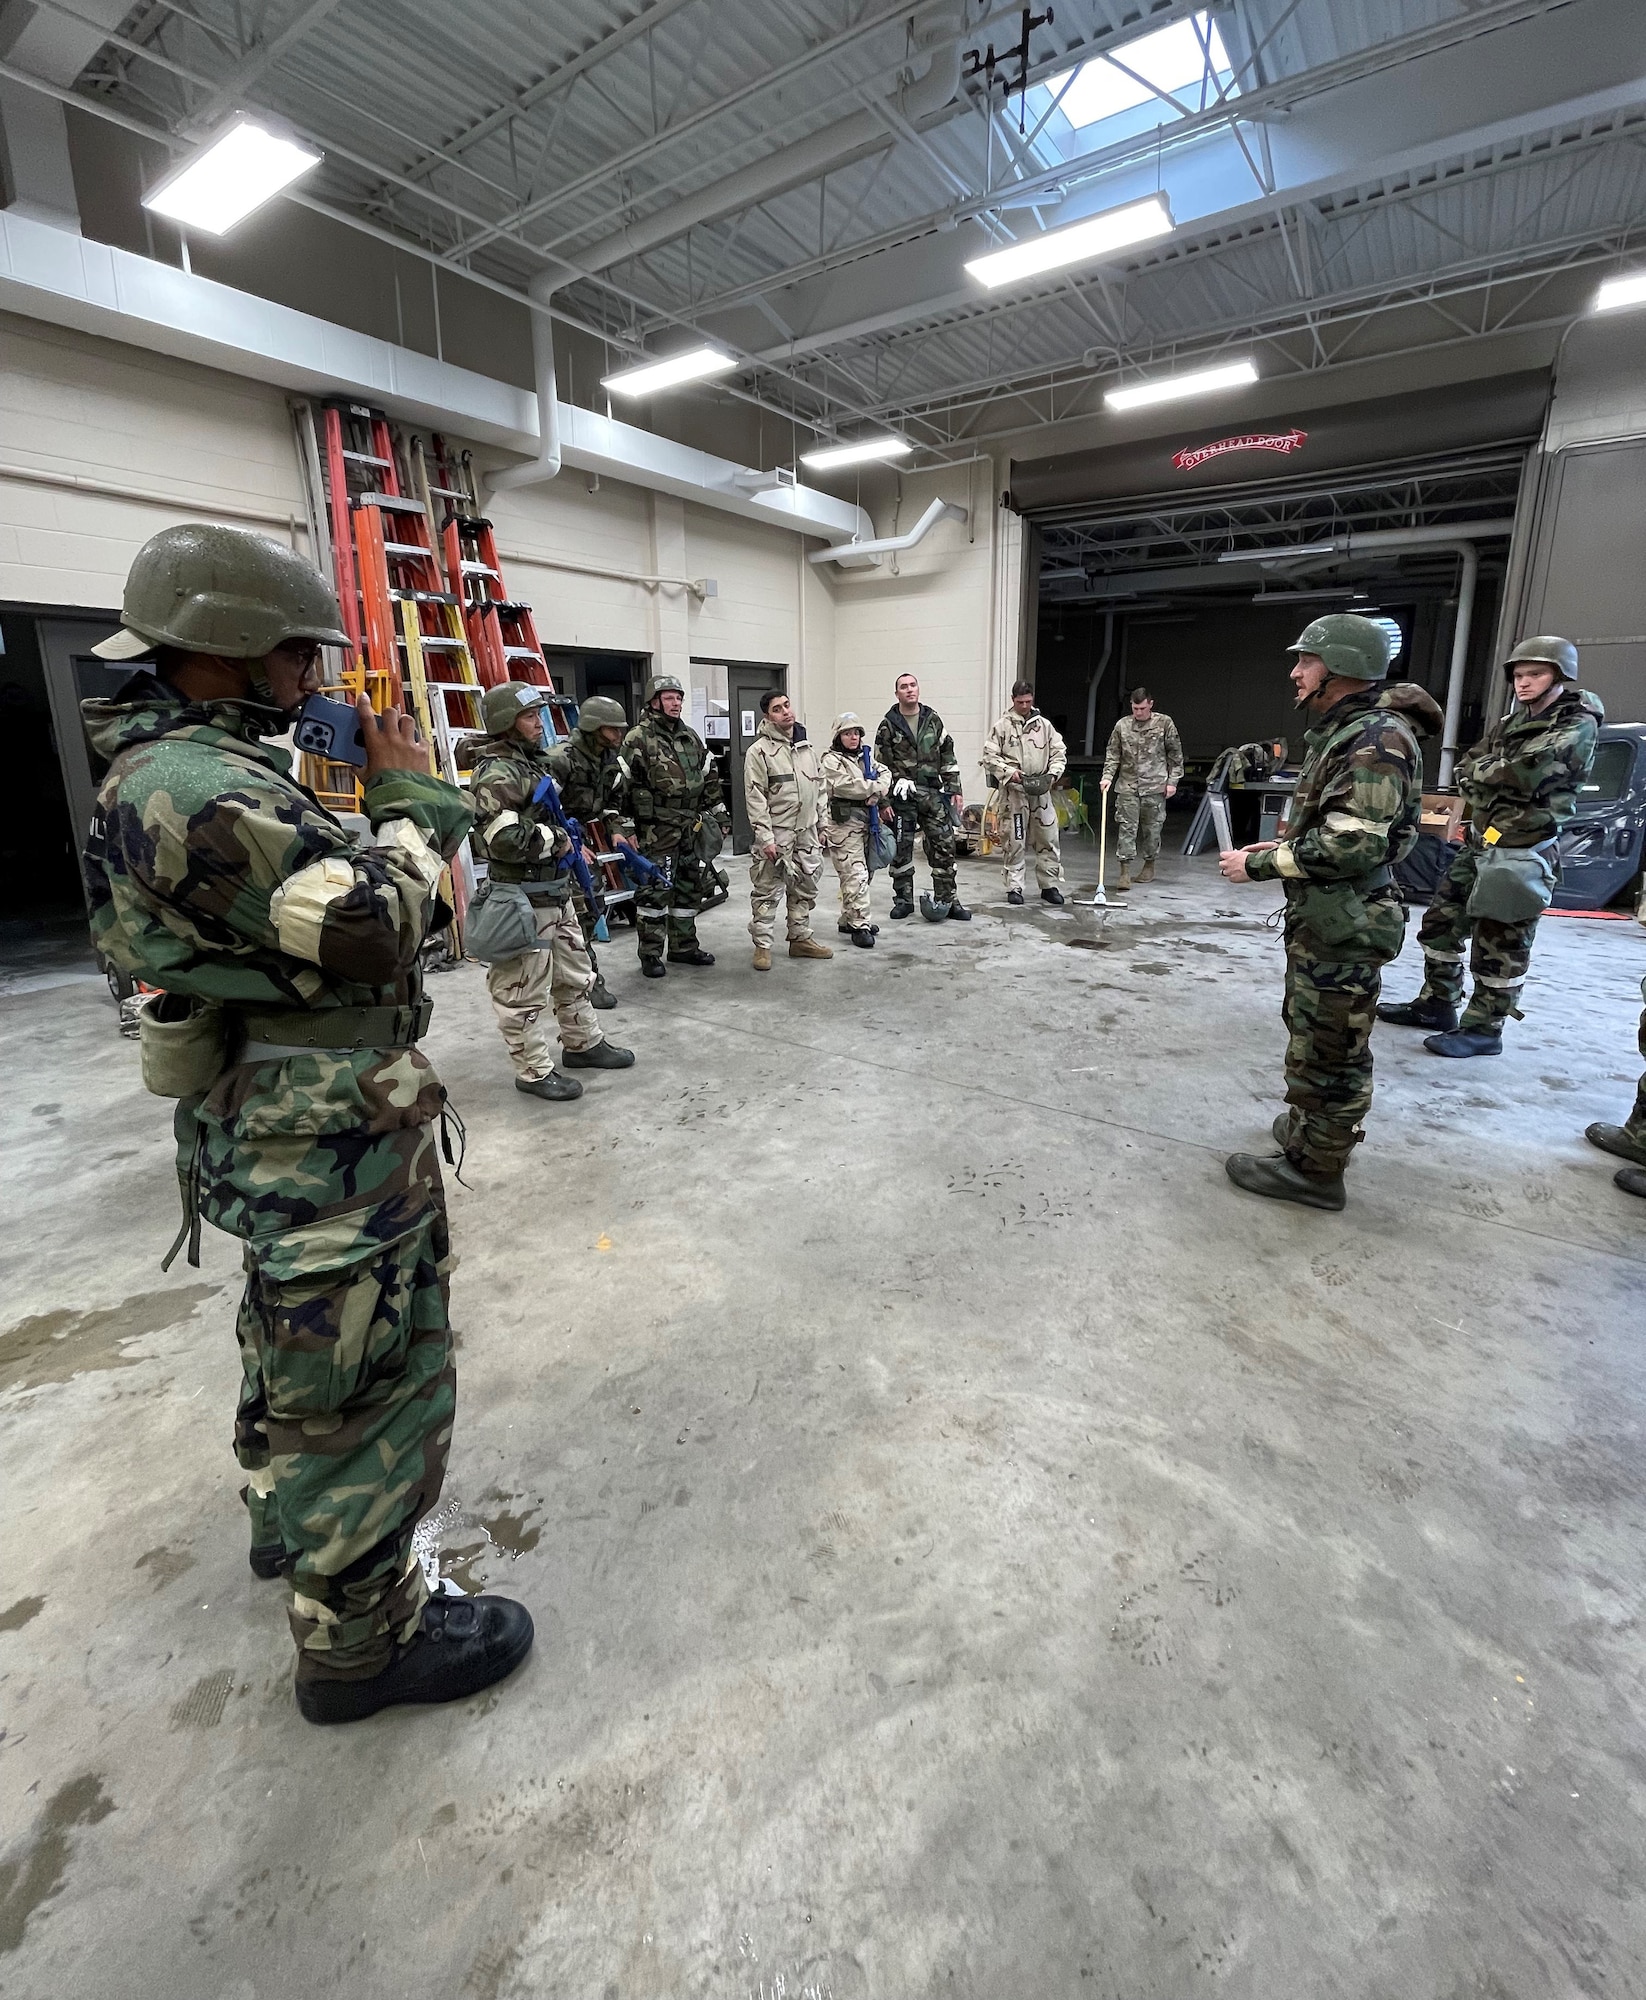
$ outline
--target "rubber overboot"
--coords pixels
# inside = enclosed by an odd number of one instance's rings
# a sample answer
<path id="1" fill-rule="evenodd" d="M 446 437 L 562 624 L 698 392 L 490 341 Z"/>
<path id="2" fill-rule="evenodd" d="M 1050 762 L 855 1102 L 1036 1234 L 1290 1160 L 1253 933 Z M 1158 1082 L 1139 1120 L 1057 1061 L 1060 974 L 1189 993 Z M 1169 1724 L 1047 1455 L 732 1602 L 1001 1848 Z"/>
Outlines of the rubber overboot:
<path id="1" fill-rule="evenodd" d="M 891 906 L 889 914 L 893 920 L 911 917 L 915 907 L 911 891 L 899 891 Z"/>
<path id="2" fill-rule="evenodd" d="M 860 948 L 874 948 L 877 932 L 876 927 L 860 927 L 850 931 L 851 940 L 853 945 Z"/>
<path id="3" fill-rule="evenodd" d="M 534 1639 L 533 1621 L 524 1606 L 507 1598 L 484 1595 L 473 1598 L 438 1597 L 425 1604 L 418 1630 L 409 1644 L 397 1646 L 390 1663 L 380 1674 L 361 1680 L 316 1679 L 296 1682 L 296 1703 L 305 1720 L 324 1725 L 360 1720 L 392 1705 L 443 1703 L 466 1698 L 507 1677 L 522 1662 Z"/>
<path id="4" fill-rule="evenodd" d="M 1152 858 L 1144 863 L 1137 879 L 1140 884 L 1153 882 L 1155 878 L 1155 866 Z"/>
<path id="5" fill-rule="evenodd" d="M 1589 1143 L 1606 1152 L 1642 1167 L 1646 1167 L 1646 1135 L 1637 1140 L 1625 1127 L 1603 1123 L 1592 1123 L 1585 1129 L 1585 1136 Z"/>
<path id="6" fill-rule="evenodd" d="M 1276 1145 L 1284 1154 L 1291 1129 L 1291 1115 L 1289 1111 L 1283 1111 L 1274 1118 L 1271 1128 L 1271 1133 Z"/>
<path id="7" fill-rule="evenodd" d="M 796 959 L 833 959 L 833 949 L 819 943 L 816 939 L 809 936 L 790 940 L 788 946 L 788 957 Z"/>
<path id="8" fill-rule="evenodd" d="M 1116 886 L 1119 892 L 1128 892 L 1133 887 L 1128 864 L 1122 864 L 1120 869 L 1119 876 Z"/>
<path id="9" fill-rule="evenodd" d="M 615 1009 L 618 1003 L 607 987 L 602 976 L 597 978 L 589 994 L 590 1005 L 597 1010 L 605 1011 Z"/>
<path id="10" fill-rule="evenodd" d="M 853 925 L 844 918 L 840 918 L 837 922 L 837 931 L 842 934 L 851 935 L 854 929 Z"/>
<path id="11" fill-rule="evenodd" d="M 1346 1197 L 1342 1175 L 1327 1180 L 1307 1176 L 1291 1164 L 1283 1154 L 1272 1159 L 1238 1153 L 1228 1157 L 1225 1164 L 1229 1177 L 1243 1189 L 1265 1197 L 1331 1211 L 1339 1211 L 1345 1207 Z"/>
<path id="12" fill-rule="evenodd" d="M 1022 906 L 1025 902 L 1024 892 L 1019 889 L 1009 889 L 1006 895 L 1006 900 L 1009 905 Z"/>
<path id="13" fill-rule="evenodd" d="M 1626 1167 L 1618 1171 L 1614 1176 L 1614 1183 L 1620 1190 L 1638 1197 L 1646 1198 L 1646 1169 L 1635 1167 Z"/>
<path id="14" fill-rule="evenodd" d="M 659 979 L 666 976 L 666 968 L 664 962 L 660 959 L 646 959 L 641 961 L 641 971 L 644 978 Z"/>
<path id="15" fill-rule="evenodd" d="M 752 960 L 752 968 L 758 971 L 770 971 L 772 964 L 772 956 L 770 947 L 765 945 L 756 945 L 753 951 Z"/>
<path id="16" fill-rule="evenodd" d="M 956 897 L 947 905 L 947 915 L 949 919 L 959 921 L 970 921 L 973 913 Z"/>
<path id="17" fill-rule="evenodd" d="M 1041 901 L 1056 906 L 1063 906 L 1066 900 L 1062 891 L 1055 886 L 1041 889 Z"/>
<path id="18" fill-rule="evenodd" d="M 1375 1011 L 1378 1019 L 1393 1025 L 1422 1028 L 1439 1032 L 1449 1032 L 1458 1026 L 1458 1012 L 1452 1004 L 1438 997 L 1421 994 L 1409 1002 L 1380 1004 Z"/>
<path id="19" fill-rule="evenodd" d="M 929 893 L 922 893 L 919 900 L 920 910 L 924 919 L 931 923 L 940 923 L 948 917 L 950 907 L 948 903 L 938 901 Z M 896 914 L 895 906 L 892 914 Z"/>
<path id="20" fill-rule="evenodd" d="M 635 1059 L 633 1051 L 615 1046 L 608 1040 L 604 1039 L 592 1048 L 578 1051 L 563 1049 L 562 1062 L 565 1067 L 616 1070 L 633 1066 Z"/>
<path id="21" fill-rule="evenodd" d="M 1491 1031 L 1459 1027 L 1453 1031 L 1426 1036 L 1423 1046 L 1430 1052 L 1439 1056 L 1459 1059 L 1480 1056 L 1496 1056 L 1502 1053 L 1501 1030 Z"/>
<path id="22" fill-rule="evenodd" d="M 546 1076 L 536 1079 L 517 1078 L 515 1086 L 519 1091 L 550 1101 L 571 1101 L 581 1097 L 583 1090 L 582 1084 L 551 1069 Z"/>
<path id="23" fill-rule="evenodd" d="M 667 954 L 668 962 L 701 967 L 709 967 L 715 963 L 714 955 L 696 945 L 679 949 L 670 949 Z"/>

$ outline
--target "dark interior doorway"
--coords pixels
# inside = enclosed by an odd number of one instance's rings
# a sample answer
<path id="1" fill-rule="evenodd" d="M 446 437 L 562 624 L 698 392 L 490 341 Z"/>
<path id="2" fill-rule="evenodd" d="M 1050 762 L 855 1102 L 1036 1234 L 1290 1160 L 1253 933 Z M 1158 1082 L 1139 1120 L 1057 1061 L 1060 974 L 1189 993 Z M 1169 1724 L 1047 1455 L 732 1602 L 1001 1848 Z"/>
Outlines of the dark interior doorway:
<path id="1" fill-rule="evenodd" d="M 631 724 L 638 718 L 644 685 L 651 670 L 651 656 L 613 651 L 545 647 L 545 657 L 557 689 L 580 704 L 596 694 L 618 700 Z"/>
<path id="2" fill-rule="evenodd" d="M 31 926 L 55 920 L 79 921 L 85 913 L 78 854 L 93 806 L 94 780 L 91 754 L 82 730 L 78 704 L 83 697 L 109 693 L 131 675 L 131 666 L 110 667 L 91 656 L 89 648 L 116 629 L 111 617 L 41 617 L 27 608 L 0 608 L 0 753 L 4 760 L 8 809 L 0 818 L 0 921 Z"/>
<path id="3" fill-rule="evenodd" d="M 786 690 L 787 668 L 781 665 L 726 662 L 730 738 L 729 746 L 710 744 L 711 749 L 728 748 L 729 782 L 733 832 L 733 852 L 741 854 L 749 852 L 752 843 L 743 780 L 743 763 L 759 726 L 761 695 Z"/>

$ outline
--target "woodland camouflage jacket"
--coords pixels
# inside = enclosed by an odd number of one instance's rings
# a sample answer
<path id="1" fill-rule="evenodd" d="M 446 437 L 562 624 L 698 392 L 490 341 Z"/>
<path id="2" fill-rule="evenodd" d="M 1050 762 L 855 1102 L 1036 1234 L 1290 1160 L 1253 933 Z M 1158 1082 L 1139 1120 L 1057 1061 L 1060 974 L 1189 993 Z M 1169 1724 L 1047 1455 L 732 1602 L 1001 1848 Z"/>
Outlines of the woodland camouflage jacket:
<path id="1" fill-rule="evenodd" d="M 1481 833 L 1496 826 L 1506 847 L 1535 846 L 1555 834 L 1575 810 L 1580 788 L 1592 769 L 1604 708 L 1598 696 L 1587 690 L 1569 686 L 1543 714 L 1534 716 L 1518 701 L 1506 716 L 1493 723 L 1457 766 L 1457 784 L 1467 804 L 1470 824 Z"/>
<path id="2" fill-rule="evenodd" d="M 597 735 L 578 728 L 567 739 L 554 743 L 548 754 L 548 767 L 556 778 L 565 811 L 585 824 L 603 818 L 615 821 L 624 813 L 627 786 L 624 767 L 618 751 L 603 744 Z"/>
<path id="3" fill-rule="evenodd" d="M 875 740 L 876 759 L 885 767 L 894 782 L 906 777 L 918 787 L 951 795 L 961 792 L 961 778 L 954 744 L 938 713 L 921 703 L 912 728 L 895 702 L 882 719 Z"/>
<path id="4" fill-rule="evenodd" d="M 515 734 L 482 739 L 477 748 L 470 789 L 476 816 L 474 845 L 479 856 L 487 861 L 491 878 L 501 882 L 555 884 L 568 896 L 571 882 L 563 866 L 570 842 L 549 820 L 543 808 L 533 804 L 533 795 L 542 778 L 551 771 L 550 751 Z"/>
<path id="5" fill-rule="evenodd" d="M 629 807 L 638 831 L 653 827 L 671 835 L 685 832 L 702 814 L 722 808 L 723 792 L 718 768 L 702 741 L 684 720 L 667 718 L 659 709 L 649 709 L 623 739 L 622 756 L 629 775 Z"/>
<path id="6" fill-rule="evenodd" d="M 1163 792 L 1168 785 L 1175 786 L 1183 776 L 1184 760 L 1179 734 L 1171 717 L 1157 711 L 1141 722 L 1127 714 L 1115 723 L 1106 751 L 1102 776 L 1113 783 L 1136 788 L 1142 792 Z"/>
<path id="7" fill-rule="evenodd" d="M 1439 726 L 1440 712 L 1430 696 L 1411 683 L 1380 689 L 1372 685 L 1342 698 L 1306 736 L 1304 762 L 1278 846 L 1247 857 L 1247 873 L 1252 880 L 1283 880 L 1290 900 L 1309 884 L 1337 885 L 1350 892 L 1367 892 L 1369 878 L 1404 858 L 1417 843 L 1423 763 L 1412 720 L 1425 729 Z"/>
<path id="8" fill-rule="evenodd" d="M 387 773 L 367 784 L 364 802 L 376 839 L 363 845 L 290 777 L 288 753 L 258 740 L 261 716 L 232 704 L 193 705 L 145 672 L 110 699 L 82 704 L 90 743 L 109 763 L 85 860 L 93 942 L 108 959 L 137 979 L 170 992 L 252 1008 L 382 1004 L 405 999 L 419 947 L 431 925 L 442 864 L 468 831 L 471 816 L 461 793 L 432 775 Z"/>

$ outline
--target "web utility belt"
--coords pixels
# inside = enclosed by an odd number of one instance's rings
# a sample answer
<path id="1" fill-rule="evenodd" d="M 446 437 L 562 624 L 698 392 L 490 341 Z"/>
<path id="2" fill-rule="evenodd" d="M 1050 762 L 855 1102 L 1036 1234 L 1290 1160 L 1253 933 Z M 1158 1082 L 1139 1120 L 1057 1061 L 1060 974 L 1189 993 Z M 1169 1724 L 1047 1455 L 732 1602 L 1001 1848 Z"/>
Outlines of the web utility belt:
<path id="1" fill-rule="evenodd" d="M 427 1032 L 433 1013 L 433 1000 L 427 995 L 405 1005 L 349 1006 L 325 1009 L 234 1013 L 233 1020 L 245 1037 L 235 1060 L 242 1063 L 284 1059 L 317 1051 L 354 1052 L 414 1047 Z"/>

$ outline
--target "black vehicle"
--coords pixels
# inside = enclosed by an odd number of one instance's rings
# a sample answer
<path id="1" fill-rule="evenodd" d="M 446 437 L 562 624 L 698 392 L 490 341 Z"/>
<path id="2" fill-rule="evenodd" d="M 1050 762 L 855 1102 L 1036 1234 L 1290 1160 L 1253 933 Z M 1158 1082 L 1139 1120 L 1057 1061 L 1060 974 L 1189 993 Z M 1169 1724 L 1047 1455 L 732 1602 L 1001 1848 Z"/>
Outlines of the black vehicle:
<path id="1" fill-rule="evenodd" d="M 1639 889 L 1646 836 L 1646 723 L 1603 725 L 1590 778 L 1581 791 L 1576 813 L 1563 830 L 1559 840 L 1560 879 L 1552 901 L 1557 909 L 1597 910 Z"/>

